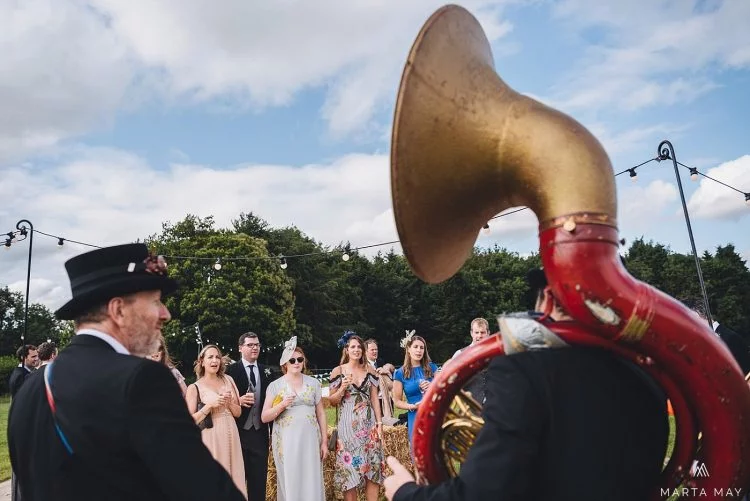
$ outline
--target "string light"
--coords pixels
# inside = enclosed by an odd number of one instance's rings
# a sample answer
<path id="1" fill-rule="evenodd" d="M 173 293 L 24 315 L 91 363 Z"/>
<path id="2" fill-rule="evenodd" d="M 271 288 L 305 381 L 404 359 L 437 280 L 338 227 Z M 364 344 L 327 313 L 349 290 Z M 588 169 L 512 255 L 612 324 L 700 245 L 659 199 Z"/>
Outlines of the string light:
<path id="1" fill-rule="evenodd" d="M 225 257 L 223 261 L 256 261 L 274 259 L 279 259 L 281 269 L 287 269 L 287 258 L 297 258 L 329 254 L 336 251 L 322 250 L 308 253 L 287 255 L 278 257 L 268 256 L 255 256 Z M 736 188 L 701 172 L 696 168 L 677 162 L 681 166 L 689 170 L 691 179 L 695 181 L 699 175 L 704 177 L 744 195 L 746 204 L 750 207 L 750 193 L 746 193 Z M 348 244 L 341 255 L 342 261 L 349 261 L 351 257 L 351 251 L 356 251 L 401 243 L 398 239 L 393 241 L 384 242 L 352 248 Z M 27 237 L 29 231 L 25 226 L 16 231 L 7 233 L 4 248 L 8 251 L 12 244 L 21 241 Z M 65 241 L 84 246 L 95 248 L 103 248 L 102 246 L 64 238 L 34 229 L 33 231 L 39 234 L 57 239 L 58 248 L 62 247 Z M 616 173 L 615 177 L 628 172 L 632 182 L 637 182 L 637 174 L 636 169 L 651 162 L 664 160 L 665 158 L 656 157 Z M 527 207 L 520 207 L 493 216 L 490 221 L 530 209 Z M 213 260 L 209 257 L 167 255 L 163 257 L 170 259 Z M 217 258 L 213 266 L 218 272 L 222 267 L 221 258 Z M 489 234 L 491 230 L 488 222 L 483 225 L 482 230 L 484 234 Z M 19 233 L 22 238 L 16 238 Z M 388 262 L 384 257 L 383 261 Z"/>

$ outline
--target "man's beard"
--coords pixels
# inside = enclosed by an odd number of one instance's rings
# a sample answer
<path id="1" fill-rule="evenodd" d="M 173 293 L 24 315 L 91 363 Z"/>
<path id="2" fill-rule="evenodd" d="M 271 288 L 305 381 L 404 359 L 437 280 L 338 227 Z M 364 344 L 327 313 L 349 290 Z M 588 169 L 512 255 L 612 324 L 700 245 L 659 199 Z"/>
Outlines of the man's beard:
<path id="1" fill-rule="evenodd" d="M 150 337 L 146 335 L 148 333 L 139 333 L 138 335 L 131 337 L 132 341 L 130 349 L 131 354 L 140 357 L 149 357 L 159 349 L 159 337 L 158 333 Z"/>

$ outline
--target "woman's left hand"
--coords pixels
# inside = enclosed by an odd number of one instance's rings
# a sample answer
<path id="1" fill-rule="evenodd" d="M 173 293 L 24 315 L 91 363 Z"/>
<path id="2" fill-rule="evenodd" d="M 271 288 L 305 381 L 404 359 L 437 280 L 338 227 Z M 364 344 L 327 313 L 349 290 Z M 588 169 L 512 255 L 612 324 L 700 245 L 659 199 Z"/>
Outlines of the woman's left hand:
<path id="1" fill-rule="evenodd" d="M 320 453 L 320 457 L 322 462 L 324 462 L 326 458 L 328 453 L 328 449 L 326 441 L 321 444 Z"/>
<path id="2" fill-rule="evenodd" d="M 378 437 L 380 442 L 383 443 L 383 426 L 381 422 L 380 424 L 376 424 L 376 428 Z"/>

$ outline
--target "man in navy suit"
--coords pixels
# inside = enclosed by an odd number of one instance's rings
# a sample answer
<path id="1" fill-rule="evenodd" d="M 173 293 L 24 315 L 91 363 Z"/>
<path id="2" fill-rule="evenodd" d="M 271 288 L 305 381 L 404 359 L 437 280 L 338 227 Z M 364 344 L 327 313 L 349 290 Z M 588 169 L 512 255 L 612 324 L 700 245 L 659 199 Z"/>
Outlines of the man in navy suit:
<path id="1" fill-rule="evenodd" d="M 241 335 L 238 342 L 241 359 L 228 367 L 226 372 L 233 378 L 241 394 L 240 401 L 242 412 L 236 420 L 239 433 L 244 462 L 248 496 L 248 501 L 265 501 L 266 497 L 267 468 L 269 445 L 269 425 L 262 422 L 260 416 L 264 404 L 270 371 L 265 365 L 258 363 L 261 345 L 258 335 L 252 332 L 248 332 Z"/>
<path id="2" fill-rule="evenodd" d="M 16 395 L 10 410 L 8 429 L 11 464 L 18 478 L 24 501 L 152 500 L 239 501 L 245 500 L 223 467 L 212 458 L 186 405 L 175 379 L 166 367 L 146 358 L 157 349 L 162 326 L 171 318 L 161 296 L 176 290 L 177 282 L 167 277 L 164 258 L 149 255 L 147 247 L 140 243 L 98 249 L 66 261 L 73 298 L 56 312 L 57 318 L 75 321 L 76 336 L 54 361 L 30 376 Z"/>

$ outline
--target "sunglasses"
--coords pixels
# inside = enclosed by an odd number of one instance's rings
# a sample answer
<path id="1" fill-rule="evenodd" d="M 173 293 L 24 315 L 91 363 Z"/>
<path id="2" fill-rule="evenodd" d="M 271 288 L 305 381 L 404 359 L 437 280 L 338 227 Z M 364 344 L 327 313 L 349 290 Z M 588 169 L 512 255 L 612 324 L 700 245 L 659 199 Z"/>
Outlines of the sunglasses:
<path id="1" fill-rule="evenodd" d="M 298 357 L 296 358 L 290 358 L 289 361 L 290 364 L 299 363 L 301 363 L 300 364 L 304 362 L 304 357 Z"/>

